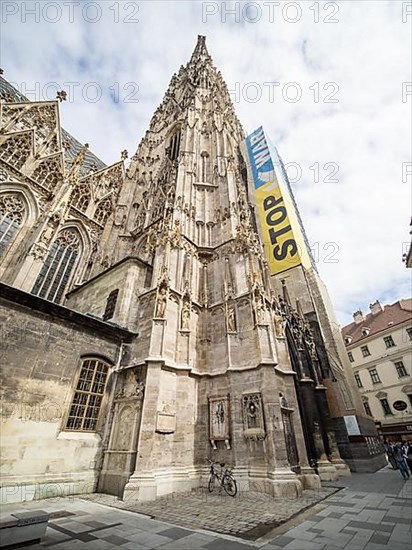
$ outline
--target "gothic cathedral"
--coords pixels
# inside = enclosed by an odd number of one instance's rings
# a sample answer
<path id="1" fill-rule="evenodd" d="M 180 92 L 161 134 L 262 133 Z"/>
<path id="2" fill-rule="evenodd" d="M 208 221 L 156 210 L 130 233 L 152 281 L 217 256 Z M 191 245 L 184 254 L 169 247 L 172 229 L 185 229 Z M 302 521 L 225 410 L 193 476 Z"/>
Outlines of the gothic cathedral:
<path id="1" fill-rule="evenodd" d="M 191 490 L 204 483 L 208 457 L 231 464 L 241 490 L 257 490 L 276 495 L 298 495 L 304 489 L 355 471 L 376 470 L 384 464 L 382 450 L 372 418 L 366 417 L 354 384 L 339 330 L 334 330 L 333 312 L 315 268 L 295 267 L 278 276 L 271 275 L 250 196 L 251 176 L 243 145 L 246 137 L 234 111 L 226 85 L 206 49 L 205 38 L 200 36 L 190 61 L 174 75 L 142 141 L 125 170 L 126 151 L 117 164 L 107 166 L 59 125 L 59 101 L 31 102 L 0 77 L 0 259 L 2 343 L 2 499 L 8 502 L 95 491 L 143 501 L 168 493 Z"/>

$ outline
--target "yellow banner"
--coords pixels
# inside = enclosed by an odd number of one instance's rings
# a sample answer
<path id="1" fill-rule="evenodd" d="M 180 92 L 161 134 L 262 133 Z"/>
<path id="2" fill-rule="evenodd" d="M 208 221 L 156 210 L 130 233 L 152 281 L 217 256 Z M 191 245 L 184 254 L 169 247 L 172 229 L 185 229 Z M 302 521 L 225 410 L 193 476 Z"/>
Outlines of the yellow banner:
<path id="1" fill-rule="evenodd" d="M 311 260 L 309 250 L 293 199 L 287 189 L 287 182 L 285 182 L 277 152 L 268 145 L 263 128 L 261 127 L 246 138 L 246 147 L 248 155 L 250 172 L 253 182 L 255 204 L 261 227 L 261 237 L 263 241 L 271 275 L 275 275 L 301 264 L 305 267 L 311 267 Z"/>
<path id="2" fill-rule="evenodd" d="M 255 189 L 256 197 L 256 204 L 259 216 L 262 232 L 262 236 L 266 254 L 270 269 L 271 275 L 276 274 L 296 266 L 301 263 L 299 252 L 299 247 L 295 239 L 290 222 L 286 205 L 279 184 L 272 181 Z"/>

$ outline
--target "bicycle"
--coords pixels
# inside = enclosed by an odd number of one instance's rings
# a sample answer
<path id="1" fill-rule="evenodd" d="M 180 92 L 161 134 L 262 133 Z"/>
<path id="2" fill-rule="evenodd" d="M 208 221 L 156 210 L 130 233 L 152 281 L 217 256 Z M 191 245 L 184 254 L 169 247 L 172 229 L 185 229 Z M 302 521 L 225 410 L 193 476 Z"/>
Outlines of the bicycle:
<path id="1" fill-rule="evenodd" d="M 208 457 L 208 461 L 210 465 L 210 470 L 208 484 L 208 491 L 211 492 L 214 490 L 215 482 L 216 480 L 220 481 L 219 494 L 221 491 L 222 487 L 228 495 L 234 497 L 237 493 L 237 485 L 230 468 L 224 468 L 226 463 L 220 463 L 212 461 Z M 221 468 L 220 472 L 215 469 L 218 464 Z"/>

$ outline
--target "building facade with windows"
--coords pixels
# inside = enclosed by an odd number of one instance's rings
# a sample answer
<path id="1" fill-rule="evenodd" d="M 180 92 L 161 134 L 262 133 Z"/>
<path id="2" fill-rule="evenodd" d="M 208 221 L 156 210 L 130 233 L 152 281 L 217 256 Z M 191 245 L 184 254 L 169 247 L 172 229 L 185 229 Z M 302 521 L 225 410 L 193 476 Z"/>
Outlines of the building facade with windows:
<path id="1" fill-rule="evenodd" d="M 383 306 L 377 301 L 370 305 L 370 313 L 365 315 L 359 310 L 354 315 L 354 322 L 342 328 L 342 332 L 356 383 L 361 395 L 365 412 L 374 419 L 382 437 L 396 439 L 412 439 L 412 299 L 405 299 L 390 305 Z"/>
<path id="2" fill-rule="evenodd" d="M 63 493 L 100 491 L 142 500 L 199 486 L 209 456 L 232 465 L 242 488 L 290 495 L 350 472 L 348 468 L 376 470 L 384 463 L 374 423 L 364 412 L 352 378 L 347 376 L 347 357 L 339 329 L 335 331 L 315 273 L 301 269 L 271 278 L 248 195 L 250 180 L 241 148 L 246 136 L 237 118 L 226 85 L 206 49 L 205 38 L 200 36 L 190 61 L 173 76 L 168 89 L 134 155 L 125 167 L 126 151 L 119 162 L 108 167 L 60 127 L 58 101 L 29 102 L 1 78 L 0 181 L 0 261 L 3 383 L 2 489 L 6 502 Z M 355 437 L 345 428 L 347 419 L 359 429 Z"/>

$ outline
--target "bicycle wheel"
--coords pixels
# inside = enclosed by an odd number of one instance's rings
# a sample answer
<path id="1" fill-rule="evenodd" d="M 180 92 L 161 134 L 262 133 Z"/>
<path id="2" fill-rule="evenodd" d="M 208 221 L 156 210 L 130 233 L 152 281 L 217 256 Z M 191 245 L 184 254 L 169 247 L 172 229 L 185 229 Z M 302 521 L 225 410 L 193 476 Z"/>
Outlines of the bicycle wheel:
<path id="1" fill-rule="evenodd" d="M 222 484 L 224 489 L 228 495 L 234 497 L 237 493 L 237 487 L 236 482 L 230 475 L 226 475 L 223 477 Z"/>
<path id="2" fill-rule="evenodd" d="M 215 476 L 214 474 L 210 474 L 208 482 L 208 491 L 211 492 L 213 491 L 215 483 Z"/>

